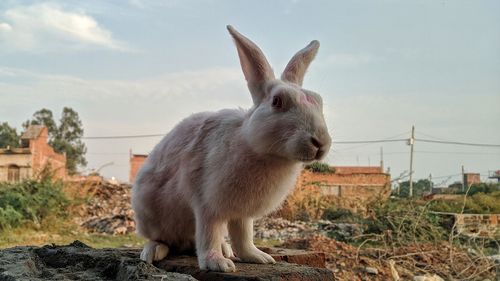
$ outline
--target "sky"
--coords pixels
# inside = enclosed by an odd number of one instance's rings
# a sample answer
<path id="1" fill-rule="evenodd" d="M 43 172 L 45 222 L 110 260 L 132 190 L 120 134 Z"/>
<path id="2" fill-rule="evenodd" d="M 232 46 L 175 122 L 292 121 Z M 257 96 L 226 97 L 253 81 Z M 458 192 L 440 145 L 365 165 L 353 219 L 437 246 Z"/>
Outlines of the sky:
<path id="1" fill-rule="evenodd" d="M 63 107 L 68 106 L 76 110 L 82 119 L 86 137 L 156 134 L 165 134 L 181 120 L 193 113 L 228 108 L 248 108 L 252 105 L 234 45 L 225 27 L 230 24 L 259 45 L 267 57 L 278 77 L 292 55 L 315 39 L 320 41 L 321 47 L 305 78 L 303 87 L 323 95 L 324 113 L 334 144 L 325 161 L 333 165 L 380 165 L 382 147 L 385 170 L 389 168 L 394 179 L 409 169 L 410 149 L 404 141 L 367 144 L 343 144 L 334 142 L 410 138 L 411 125 L 415 125 L 414 178 L 427 178 L 431 173 L 437 184 L 449 184 L 459 179 L 462 164 L 467 172 L 479 172 L 485 180 L 489 170 L 500 170 L 500 148 L 452 145 L 418 142 L 423 139 L 500 144 L 500 1 L 441 1 L 433 0 L 411 1 L 310 1 L 294 0 L 272 1 L 151 0 L 109 1 L 31 1 L 1 0 L 0 6 L 0 120 L 21 130 L 21 124 L 40 108 L 49 108 L 59 118 Z M 86 139 L 88 165 L 80 170 L 85 173 L 97 169 L 105 176 L 127 181 L 129 169 L 129 153 L 149 153 L 162 137 L 129 139 Z"/>

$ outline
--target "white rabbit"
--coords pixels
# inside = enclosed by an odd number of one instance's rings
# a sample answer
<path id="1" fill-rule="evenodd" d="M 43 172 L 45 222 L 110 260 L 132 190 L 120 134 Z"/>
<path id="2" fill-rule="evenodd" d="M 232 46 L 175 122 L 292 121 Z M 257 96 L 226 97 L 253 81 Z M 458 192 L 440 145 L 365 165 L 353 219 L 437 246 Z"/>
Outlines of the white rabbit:
<path id="1" fill-rule="evenodd" d="M 254 104 L 249 110 L 231 109 L 195 114 L 183 120 L 155 147 L 138 173 L 132 192 L 132 201 L 138 233 L 149 240 L 141 254 L 141 258 L 149 262 L 162 259 L 171 251 L 196 250 L 200 268 L 216 271 L 229 272 L 237 270 L 232 260 L 255 263 L 275 263 L 274 258 L 253 246 L 253 220 L 277 209 L 293 188 L 303 163 L 321 159 L 328 152 L 331 142 L 322 112 L 322 100 L 319 95 L 301 87 L 304 75 L 319 47 L 319 41 L 313 41 L 293 57 L 286 67 L 280 79 L 276 79 L 272 69 L 262 52 L 254 43 L 236 31 L 231 25 L 227 29 L 235 41 L 242 69 Z M 226 244 L 224 237 L 228 232 L 232 246 Z"/>

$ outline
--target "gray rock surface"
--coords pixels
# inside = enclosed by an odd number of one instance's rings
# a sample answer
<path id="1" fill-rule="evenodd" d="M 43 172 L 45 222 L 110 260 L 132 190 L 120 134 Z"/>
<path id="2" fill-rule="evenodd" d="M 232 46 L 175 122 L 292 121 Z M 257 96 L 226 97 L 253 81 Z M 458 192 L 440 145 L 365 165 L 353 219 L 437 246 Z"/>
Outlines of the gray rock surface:
<path id="1" fill-rule="evenodd" d="M 23 246 L 0 250 L 0 281 L 29 280 L 131 280 L 159 280 L 168 281 L 173 280 L 188 281 L 197 280 L 188 275 L 165 271 L 142 261 L 138 258 L 139 254 L 138 250 L 124 249 L 102 249 L 96 250 L 76 240 L 68 246 L 45 246 L 41 247 Z"/>

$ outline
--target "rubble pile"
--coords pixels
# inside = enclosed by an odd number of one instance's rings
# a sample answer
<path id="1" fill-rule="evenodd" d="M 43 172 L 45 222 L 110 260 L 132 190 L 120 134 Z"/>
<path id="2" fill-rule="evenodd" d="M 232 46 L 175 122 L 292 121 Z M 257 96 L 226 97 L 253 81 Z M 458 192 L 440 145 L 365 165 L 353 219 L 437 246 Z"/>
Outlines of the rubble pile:
<path id="1" fill-rule="evenodd" d="M 78 212 L 80 216 L 77 219 L 80 225 L 92 232 L 112 234 L 123 234 L 130 233 L 135 231 L 135 223 L 133 219 L 133 211 L 130 206 L 131 190 L 130 185 L 124 184 L 116 184 L 108 182 L 103 182 L 92 186 L 87 190 L 88 201 Z"/>
<path id="2" fill-rule="evenodd" d="M 316 224 L 307 222 L 299 221 L 292 222 L 286 219 L 278 218 L 264 217 L 254 222 L 254 237 L 258 239 L 269 240 L 273 240 L 284 241 L 288 239 L 297 238 L 302 238 L 317 232 L 318 228 Z"/>
<path id="3" fill-rule="evenodd" d="M 325 236 L 346 239 L 362 234 L 363 230 L 359 224 L 345 223 L 339 223 L 327 220 L 320 220 L 307 222 L 301 221 L 290 221 L 282 218 L 264 217 L 254 222 L 254 237 L 258 239 L 284 241 L 295 238 L 301 238 L 308 237 L 315 234 L 320 234 Z"/>

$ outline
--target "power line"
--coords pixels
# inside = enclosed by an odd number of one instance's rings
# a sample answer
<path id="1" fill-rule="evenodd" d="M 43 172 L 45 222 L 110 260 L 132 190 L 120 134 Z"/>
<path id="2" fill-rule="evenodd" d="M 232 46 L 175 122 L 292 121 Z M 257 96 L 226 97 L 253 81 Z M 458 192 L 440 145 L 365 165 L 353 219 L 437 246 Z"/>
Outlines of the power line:
<path id="1" fill-rule="evenodd" d="M 417 141 L 421 142 L 434 143 L 445 144 L 462 145 L 469 146 L 488 147 L 493 147 L 500 148 L 500 144 L 493 144 L 477 143 L 473 143 L 454 141 L 441 141 L 437 140 L 421 139 L 414 139 Z"/>
<path id="2" fill-rule="evenodd" d="M 380 140 L 363 140 L 355 141 L 351 140 L 347 141 L 332 141 L 332 143 L 337 144 L 362 144 L 377 143 L 396 142 L 407 141 L 407 139 L 382 139 Z"/>
<path id="3" fill-rule="evenodd" d="M 375 143 L 364 143 L 364 144 L 352 146 L 347 147 L 340 149 L 340 151 L 350 150 L 362 147 L 368 146 L 373 144 Z M 401 137 L 402 136 L 408 135 L 409 131 L 401 133 L 395 135 L 384 138 L 383 140 L 388 140 Z M 338 153 L 339 149 L 336 150 Z M 333 143 L 339 143 L 337 142 L 333 141 L 335 142 Z"/>
<path id="4" fill-rule="evenodd" d="M 464 155 L 488 155 L 495 156 L 500 155 L 500 152 L 492 152 L 488 153 L 488 152 L 459 151 L 442 151 L 428 150 L 430 151 L 422 150 L 415 150 L 414 152 L 417 154 L 441 154 Z M 378 153 L 362 153 L 350 152 L 352 151 L 347 152 L 342 150 L 338 151 L 338 150 L 331 151 L 335 154 L 359 155 L 364 156 L 375 156 L 380 154 Z M 404 155 L 408 154 L 408 152 L 400 151 L 393 151 L 385 152 L 384 150 L 384 155 Z"/>
<path id="5" fill-rule="evenodd" d="M 105 136 L 98 136 L 86 137 L 82 137 L 82 139 L 122 139 L 141 138 L 160 137 L 165 136 L 165 134 L 147 134 L 143 135 L 131 135 Z"/>

